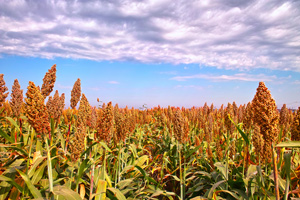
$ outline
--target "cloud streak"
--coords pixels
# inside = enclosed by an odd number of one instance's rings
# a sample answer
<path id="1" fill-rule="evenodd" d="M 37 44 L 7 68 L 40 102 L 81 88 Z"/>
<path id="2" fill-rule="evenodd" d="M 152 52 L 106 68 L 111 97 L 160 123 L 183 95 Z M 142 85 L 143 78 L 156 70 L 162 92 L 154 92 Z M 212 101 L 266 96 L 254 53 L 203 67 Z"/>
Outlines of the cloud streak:
<path id="1" fill-rule="evenodd" d="M 121 84 L 117 81 L 110 81 L 107 83 L 112 84 Z"/>
<path id="2" fill-rule="evenodd" d="M 79 59 L 129 61 L 151 62 L 158 63 L 164 62 L 178 64 L 196 63 L 200 65 L 229 69 L 249 70 L 255 68 L 263 68 L 300 71 L 300 1 L 286 0 L 275 0 L 267 1 L 261 0 L 239 1 L 234 0 L 224 1 L 196 1 L 192 1 L 188 4 L 183 0 L 175 1 L 169 0 L 149 1 L 116 0 L 112 1 L 55 0 L 46 2 L 19 0 L 2 0 L 0 4 L 0 54 L 7 54 L 50 58 L 59 57 Z"/>
<path id="3" fill-rule="evenodd" d="M 269 81 L 273 81 L 277 79 L 277 78 L 275 75 L 271 76 L 267 76 L 263 74 L 254 75 L 250 74 L 240 73 L 239 74 L 229 75 L 222 75 L 204 74 L 198 74 L 187 76 L 176 76 L 171 78 L 171 80 L 182 81 L 186 81 L 192 79 L 205 79 L 216 82 L 223 81 L 245 81 L 250 82 Z"/>

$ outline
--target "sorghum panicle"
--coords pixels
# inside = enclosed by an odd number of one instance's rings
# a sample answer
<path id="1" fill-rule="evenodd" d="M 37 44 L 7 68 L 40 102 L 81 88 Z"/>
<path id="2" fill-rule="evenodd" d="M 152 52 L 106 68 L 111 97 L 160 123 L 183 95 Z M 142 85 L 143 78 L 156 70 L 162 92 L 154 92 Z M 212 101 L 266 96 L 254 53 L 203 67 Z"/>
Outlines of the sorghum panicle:
<path id="1" fill-rule="evenodd" d="M 97 126 L 97 132 L 95 135 L 95 139 L 99 141 L 103 140 L 109 143 L 113 135 L 113 124 L 114 120 L 112 103 L 110 101 L 105 107 L 101 116 L 99 116 Z"/>
<path id="2" fill-rule="evenodd" d="M 86 132 L 86 128 L 83 124 L 79 124 L 76 131 L 74 135 L 72 135 L 70 140 L 69 151 L 71 154 L 71 158 L 74 162 L 79 159 L 79 158 L 81 154 L 85 149 L 85 142 Z"/>
<path id="3" fill-rule="evenodd" d="M 92 113 L 90 104 L 89 103 L 85 95 L 83 93 L 82 95 L 78 111 L 78 124 L 82 124 L 86 126 L 88 125 L 90 126 L 91 113 Z"/>
<path id="4" fill-rule="evenodd" d="M 56 65 L 54 64 L 48 71 L 45 75 L 43 79 L 43 83 L 42 85 L 41 92 L 44 97 L 45 98 L 50 95 L 50 94 L 53 90 L 56 79 Z"/>
<path id="5" fill-rule="evenodd" d="M 230 116 L 233 121 L 235 121 L 234 118 L 235 120 L 234 110 L 232 104 L 228 103 L 228 104 L 225 110 L 225 126 L 228 132 L 229 131 L 231 135 L 233 133 L 235 128 L 233 123 L 232 122 L 229 117 Z"/>
<path id="6" fill-rule="evenodd" d="M 9 90 L 8 89 L 5 85 L 5 82 L 3 77 L 4 75 L 5 74 L 0 74 L 0 107 L 2 107 L 2 106 L 5 101 L 5 100 L 7 97 L 9 93 L 5 91 Z"/>
<path id="7" fill-rule="evenodd" d="M 271 161 L 272 143 L 275 143 L 277 139 L 278 135 L 278 131 L 277 127 L 278 121 L 278 114 L 276 105 L 275 101 L 272 97 L 270 92 L 263 82 L 260 82 L 255 95 L 252 101 L 252 105 L 253 113 L 255 117 L 253 118 L 255 124 L 259 125 L 260 129 L 260 134 L 261 132 L 264 142 L 264 147 L 266 156 L 268 159 L 268 161 Z"/>
<path id="8" fill-rule="evenodd" d="M 296 112 L 296 116 L 295 114 L 294 120 L 291 127 L 291 139 L 294 141 L 300 141 L 300 106 Z"/>
<path id="9" fill-rule="evenodd" d="M 248 102 L 247 107 L 246 105 L 245 113 L 243 117 L 243 126 L 245 129 L 245 130 L 249 131 L 253 124 L 253 115 L 251 102 Z"/>
<path id="10" fill-rule="evenodd" d="M 74 84 L 73 87 L 73 88 L 71 92 L 71 100 L 70 98 L 71 108 L 73 108 L 74 109 L 78 103 L 80 99 L 81 95 L 81 83 L 79 77 Z"/>
<path id="11" fill-rule="evenodd" d="M 255 150 L 257 157 L 257 162 L 259 157 L 260 157 L 262 162 L 263 161 L 265 160 L 265 156 L 263 146 L 264 148 L 264 142 L 262 136 L 260 132 L 260 128 L 257 124 L 253 126 L 255 127 L 254 128 L 252 136 L 252 143 L 255 149 Z"/>
<path id="12" fill-rule="evenodd" d="M 34 83 L 30 81 L 27 90 L 25 101 L 26 102 L 25 109 L 25 113 L 29 123 L 35 130 L 38 134 L 46 134 L 50 132 L 50 124 L 48 118 L 49 117 L 47 109 L 44 103 L 44 98 L 41 93 L 39 89 L 35 85 Z"/>
<path id="13" fill-rule="evenodd" d="M 12 110 L 13 116 L 19 117 L 21 112 L 23 101 L 23 90 L 20 89 L 20 85 L 17 78 L 16 80 L 15 78 L 14 83 L 12 87 L 12 90 L 10 102 L 10 106 Z"/>
<path id="14" fill-rule="evenodd" d="M 91 123 L 90 127 L 93 129 L 96 129 L 97 125 L 97 112 L 96 107 L 94 107 L 92 108 L 91 117 L 91 122 L 90 125 Z"/>
<path id="15" fill-rule="evenodd" d="M 287 109 L 286 104 L 283 104 L 283 105 L 280 111 L 279 124 L 282 125 L 286 124 L 288 121 L 289 110 Z"/>

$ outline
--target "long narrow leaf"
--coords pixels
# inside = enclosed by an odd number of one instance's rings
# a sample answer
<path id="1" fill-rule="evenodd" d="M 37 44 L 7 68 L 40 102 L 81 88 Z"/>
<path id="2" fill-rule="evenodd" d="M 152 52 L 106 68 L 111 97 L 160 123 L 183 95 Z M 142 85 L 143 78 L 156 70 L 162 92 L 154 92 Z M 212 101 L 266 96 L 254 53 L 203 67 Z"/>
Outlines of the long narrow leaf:
<path id="1" fill-rule="evenodd" d="M 287 142 L 282 142 L 276 145 L 275 147 L 280 147 L 295 148 L 300 148 L 300 141 L 285 141 Z"/>
<path id="2" fill-rule="evenodd" d="M 6 134 L 0 127 L 0 135 L 3 137 L 8 141 L 12 143 L 16 142 L 8 135 L 7 136 L 7 132 Z"/>
<path id="3" fill-rule="evenodd" d="M 210 190 L 208 194 L 208 199 L 212 199 L 214 192 L 214 191 L 218 186 L 226 181 L 227 180 L 224 180 L 220 181 L 214 184 Z"/>
<path id="4" fill-rule="evenodd" d="M 56 195 L 62 196 L 66 199 L 64 200 L 82 200 L 79 194 L 68 188 L 64 186 L 55 186 L 53 189 L 53 193 Z"/>
<path id="5" fill-rule="evenodd" d="M 12 179 L 8 177 L 1 175 L 0 176 L 0 180 L 2 181 L 9 182 L 14 186 L 21 192 L 22 192 L 23 188 Z"/>
<path id="6" fill-rule="evenodd" d="M 27 175 L 21 171 L 17 170 L 25 182 L 31 193 L 34 197 L 34 198 L 38 198 L 42 197 L 42 196 L 39 190 L 35 187 L 34 186 Z"/>
<path id="7" fill-rule="evenodd" d="M 284 199 L 286 200 L 288 199 L 289 187 L 290 182 L 291 166 L 291 153 L 288 153 L 284 155 L 285 166 L 286 176 L 286 183 L 285 192 Z"/>
<path id="8" fill-rule="evenodd" d="M 238 125 L 234 122 L 230 116 L 229 114 L 228 116 L 229 118 L 233 124 L 234 124 L 238 131 L 240 133 L 247 145 L 249 145 L 250 142 L 249 141 L 248 137 L 244 132 L 239 126 L 240 125 Z"/>
<path id="9" fill-rule="evenodd" d="M 119 189 L 108 187 L 110 188 L 106 188 L 111 191 L 118 200 L 126 200 L 126 197 L 119 191 L 121 190 L 117 190 Z"/>
<path id="10" fill-rule="evenodd" d="M 20 128 L 18 124 L 17 124 L 15 120 L 10 117 L 5 117 L 18 131 L 19 132 L 20 132 Z"/>
<path id="11" fill-rule="evenodd" d="M 53 177 L 52 172 L 51 157 L 50 152 L 48 144 L 48 141 L 46 137 L 45 138 L 46 145 L 47 151 L 47 160 L 48 170 L 49 186 L 51 192 L 53 192 Z"/>

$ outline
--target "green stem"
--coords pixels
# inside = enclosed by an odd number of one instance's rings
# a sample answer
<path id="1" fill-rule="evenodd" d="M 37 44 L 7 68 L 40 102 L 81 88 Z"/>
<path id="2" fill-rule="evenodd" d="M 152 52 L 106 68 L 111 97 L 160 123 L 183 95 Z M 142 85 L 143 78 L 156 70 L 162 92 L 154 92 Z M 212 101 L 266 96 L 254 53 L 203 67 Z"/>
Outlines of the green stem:
<path id="1" fill-rule="evenodd" d="M 226 190 L 228 190 L 228 173 L 229 169 L 228 171 L 229 165 L 228 167 L 229 163 L 229 131 L 227 131 L 227 135 L 226 142 L 227 146 L 226 161 L 226 178 L 225 176 L 226 180 Z"/>
<path id="2" fill-rule="evenodd" d="M 180 177 L 180 196 L 181 200 L 184 200 L 183 191 L 183 184 L 182 171 L 181 162 L 182 164 L 181 157 L 181 148 L 179 147 L 179 143 L 177 140 L 177 146 L 179 154 L 179 163 Z"/>

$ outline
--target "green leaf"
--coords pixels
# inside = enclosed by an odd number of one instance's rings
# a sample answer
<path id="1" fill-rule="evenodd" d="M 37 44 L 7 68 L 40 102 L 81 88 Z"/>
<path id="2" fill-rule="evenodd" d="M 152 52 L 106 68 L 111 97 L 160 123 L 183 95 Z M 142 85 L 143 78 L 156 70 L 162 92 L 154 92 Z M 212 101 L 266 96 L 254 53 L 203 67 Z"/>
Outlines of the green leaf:
<path id="1" fill-rule="evenodd" d="M 146 162 L 150 161 L 149 160 L 149 159 L 148 155 L 144 155 L 140 157 L 139 156 L 138 160 L 135 161 L 135 165 L 142 167 L 144 167 L 142 165 Z"/>
<path id="2" fill-rule="evenodd" d="M 108 152 L 112 152 L 112 150 L 105 144 L 107 143 L 102 142 L 98 143 L 101 144 Z"/>
<path id="3" fill-rule="evenodd" d="M 35 171 L 33 176 L 31 180 L 33 184 L 37 184 L 43 176 L 45 167 L 46 167 L 47 163 L 48 162 L 44 162 L 38 169 L 38 170 Z"/>
<path id="4" fill-rule="evenodd" d="M 282 142 L 276 145 L 276 147 L 280 147 L 293 148 L 300 148 L 300 141 L 285 141 L 287 142 Z"/>
<path id="5" fill-rule="evenodd" d="M 79 169 L 78 174 L 76 177 L 76 189 L 84 172 L 85 171 L 89 168 L 89 165 L 87 164 L 89 160 L 87 159 L 85 159 L 81 164 Z"/>
<path id="6" fill-rule="evenodd" d="M 7 198 L 8 193 L 9 193 L 12 188 L 12 184 L 8 182 L 4 181 L 0 181 L 0 200 L 6 200 Z M 10 177 L 8 178 L 14 178 L 15 175 L 13 174 L 10 174 L 6 175 Z"/>
<path id="7" fill-rule="evenodd" d="M 51 157 L 50 152 L 48 144 L 48 140 L 45 136 L 45 140 L 47 151 L 47 161 L 48 169 L 49 185 L 50 191 L 53 192 L 53 179 L 52 172 Z"/>
<path id="8" fill-rule="evenodd" d="M 16 147 L 10 146 L 12 147 L 8 147 L 15 150 L 21 153 L 22 153 L 23 156 L 28 157 L 28 153 L 23 150 L 22 148 Z"/>
<path id="9" fill-rule="evenodd" d="M 139 166 L 135 166 L 135 168 L 136 168 L 141 172 L 144 177 L 146 177 L 146 172 Z"/>
<path id="10" fill-rule="evenodd" d="M 79 194 L 70 189 L 65 186 L 55 186 L 53 189 L 53 193 L 56 195 L 62 196 L 66 199 L 64 200 L 82 200 Z"/>
<path id="11" fill-rule="evenodd" d="M 117 185 L 119 189 L 123 189 L 128 186 L 132 183 L 134 179 L 132 178 L 128 179 L 122 180 L 121 181 L 117 183 Z"/>
<path id="12" fill-rule="evenodd" d="M 223 163 L 219 162 L 218 162 L 214 164 L 217 168 L 222 174 L 225 179 L 226 177 L 226 167 Z"/>
<path id="13" fill-rule="evenodd" d="M 212 199 L 214 192 L 215 189 L 221 184 L 227 181 L 225 180 L 221 180 L 223 181 L 220 181 L 214 184 L 210 190 L 208 194 L 208 199 Z"/>
<path id="14" fill-rule="evenodd" d="M 221 193 L 221 192 L 230 194 L 230 195 L 236 199 L 240 199 L 238 195 L 234 193 L 227 190 L 220 190 L 215 193 Z"/>
<path id="15" fill-rule="evenodd" d="M 17 128 L 18 132 L 20 132 L 20 128 L 18 124 L 17 124 L 15 120 L 10 117 L 5 117 L 9 122 Z"/>
<path id="16" fill-rule="evenodd" d="M 198 146 L 193 149 L 188 153 L 187 158 L 188 158 L 198 150 L 200 149 L 202 145 L 200 145 Z"/>
<path id="17" fill-rule="evenodd" d="M 42 197 L 42 196 L 39 190 L 36 188 L 34 186 L 27 175 L 21 171 L 17 170 L 25 182 L 31 193 L 34 197 L 34 198 L 38 198 Z"/>
<path id="18" fill-rule="evenodd" d="M 91 150 L 94 145 L 98 144 L 98 142 L 95 142 L 87 148 L 81 155 L 80 157 L 82 157 Z"/>
<path id="19" fill-rule="evenodd" d="M 111 191 L 118 200 L 126 200 L 126 197 L 120 192 L 121 191 L 115 188 L 109 187 L 110 188 L 106 188 Z"/>
<path id="20" fill-rule="evenodd" d="M 247 171 L 246 178 L 250 178 L 254 177 L 257 173 L 257 170 L 256 165 L 250 165 Z"/>
<path id="21" fill-rule="evenodd" d="M 239 125 L 234 122 L 230 116 L 229 114 L 228 116 L 229 118 L 233 124 L 234 124 L 238 131 L 241 135 L 246 143 L 246 145 L 250 145 L 248 144 L 250 143 L 248 137 L 240 127 Z"/>
<path id="22" fill-rule="evenodd" d="M 30 179 L 34 174 L 35 172 L 35 170 L 37 167 L 46 157 L 44 156 L 45 157 L 40 157 L 37 159 L 36 160 L 28 171 L 28 175 Z"/>
<path id="23" fill-rule="evenodd" d="M 285 167 L 286 175 L 286 184 L 285 191 L 284 200 L 287 200 L 288 199 L 289 187 L 290 183 L 291 165 L 291 153 L 289 152 L 290 153 L 286 153 L 284 156 Z"/>
<path id="24" fill-rule="evenodd" d="M 106 192 L 107 182 L 103 180 L 99 180 L 97 186 L 96 194 L 100 194 L 95 196 L 95 200 L 105 200 L 106 198 Z"/>
<path id="25" fill-rule="evenodd" d="M 2 181 L 9 182 L 14 186 L 21 192 L 22 192 L 23 188 L 18 184 L 11 178 L 1 175 L 0 176 L 0 180 Z"/>
<path id="26" fill-rule="evenodd" d="M 8 135 L 7 136 L 7 132 L 6 134 L 0 127 L 0 135 L 3 137 L 8 141 L 12 143 L 16 142 Z"/>

